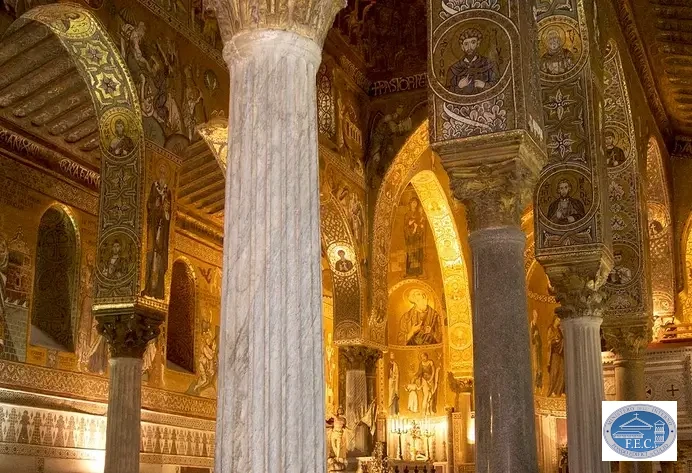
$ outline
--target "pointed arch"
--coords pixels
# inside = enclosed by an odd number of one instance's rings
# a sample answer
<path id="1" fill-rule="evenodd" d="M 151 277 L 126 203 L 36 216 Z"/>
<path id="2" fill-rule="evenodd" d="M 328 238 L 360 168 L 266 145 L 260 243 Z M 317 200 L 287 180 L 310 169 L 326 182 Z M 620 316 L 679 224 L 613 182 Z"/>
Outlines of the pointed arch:
<path id="1" fill-rule="evenodd" d="M 651 137 L 648 142 L 646 167 L 647 171 L 647 204 L 648 216 L 649 250 L 651 261 L 651 272 L 657 276 L 652 279 L 652 288 L 654 317 L 669 317 L 675 314 L 675 277 L 673 259 L 673 233 L 671 213 L 671 203 L 663 165 L 663 160 L 659 145 L 655 138 Z"/>
<path id="2" fill-rule="evenodd" d="M 49 101 L 69 97 L 78 97 L 83 120 L 64 140 L 76 154 L 96 154 L 100 171 L 100 198 L 95 291 L 95 308 L 116 304 L 120 307 L 133 307 L 137 302 L 142 279 L 140 263 L 143 232 L 144 143 L 140 107 L 134 83 L 116 47 L 101 24 L 87 9 L 75 4 L 59 3 L 36 7 L 11 24 L 0 43 L 0 69 L 4 70 L 0 83 L 3 116 L 13 121 L 28 119 Z M 39 137 L 54 140 L 45 126 L 31 128 Z M 45 71 L 26 80 L 28 72 L 39 66 Z M 58 131 L 70 126 L 70 117 L 63 117 Z"/>
<path id="3" fill-rule="evenodd" d="M 379 342 L 384 342 L 387 322 L 389 255 L 395 211 L 408 184 L 412 185 L 424 209 L 434 237 L 442 275 L 448 322 L 448 333 L 449 367 L 455 376 L 471 376 L 473 371 L 471 309 L 468 268 L 464 261 L 461 239 L 446 192 L 434 172 L 429 170 L 418 171 L 420 161 L 426 157 L 432 159 L 428 138 L 428 121 L 426 120 L 413 132 L 391 164 L 379 189 L 375 209 L 372 240 L 372 310 L 368 321 L 369 337 Z"/>
<path id="4" fill-rule="evenodd" d="M 390 165 L 380 186 L 377 196 L 375 206 L 371 244 L 371 259 L 372 264 L 371 279 L 371 307 L 368 322 L 369 339 L 378 343 L 384 344 L 387 315 L 388 294 L 387 279 L 392 228 L 394 221 L 394 212 L 406 187 L 410 180 L 409 175 L 426 152 L 430 153 L 428 120 L 425 120 L 410 136 Z"/>
<path id="5" fill-rule="evenodd" d="M 333 286 L 332 291 L 333 297 L 332 301 L 334 328 L 333 339 L 336 344 L 360 343 L 363 339 L 363 309 L 365 301 L 358 250 L 341 206 L 329 192 L 325 192 L 320 203 L 322 249 L 326 257 L 331 273 Z"/>
<path id="6" fill-rule="evenodd" d="M 79 311 L 78 294 L 80 255 L 80 240 L 77 224 L 69 209 L 59 204 L 49 206 L 40 219 L 36 249 L 36 257 L 31 309 L 31 329 L 30 340 L 32 344 L 70 352 L 75 350 Z"/>
<path id="7" fill-rule="evenodd" d="M 182 257 L 175 260 L 172 266 L 171 277 L 170 302 L 169 304 L 166 337 L 166 363 L 191 373 L 195 373 L 195 343 L 196 295 L 196 279 L 193 267 L 186 258 Z"/>
<path id="8" fill-rule="evenodd" d="M 411 181 L 425 212 L 433 233 L 442 274 L 448 324 L 447 330 L 448 350 L 450 369 L 455 376 L 472 377 L 473 371 L 471 304 L 467 269 L 464 263 L 460 238 L 452 211 L 443 188 L 433 171 L 425 170 L 414 175 Z"/>

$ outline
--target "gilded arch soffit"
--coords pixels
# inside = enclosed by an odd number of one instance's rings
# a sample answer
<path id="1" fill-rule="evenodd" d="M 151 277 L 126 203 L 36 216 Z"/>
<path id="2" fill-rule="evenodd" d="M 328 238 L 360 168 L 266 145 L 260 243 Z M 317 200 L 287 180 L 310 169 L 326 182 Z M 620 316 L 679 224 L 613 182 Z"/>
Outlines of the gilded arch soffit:
<path id="1" fill-rule="evenodd" d="M 363 333 L 363 321 L 365 302 L 360 262 L 352 234 L 341 206 L 330 193 L 321 199 L 320 205 L 321 223 L 321 241 L 332 273 L 333 287 L 333 296 L 334 342 L 338 344 L 360 344 L 364 342 Z"/>
<path id="2" fill-rule="evenodd" d="M 619 51 L 615 42 L 611 39 L 607 44 L 604 61 L 604 139 L 608 170 L 608 185 L 611 214 L 610 222 L 613 238 L 614 266 L 604 287 L 608 295 L 606 324 L 626 323 L 626 319 L 636 319 L 641 322 L 648 321 L 651 310 L 651 298 L 649 286 L 650 275 L 646 255 L 644 228 L 643 182 L 639 173 L 639 154 L 628 89 Z"/>
<path id="3" fill-rule="evenodd" d="M 133 81 L 116 47 L 98 20 L 87 10 L 76 4 L 60 3 L 36 7 L 25 14 L 8 29 L 5 39 L 33 22 L 41 24 L 56 37 L 76 68 L 87 89 L 96 114 L 101 165 L 99 224 L 97 248 L 97 264 L 100 269 L 113 254 L 114 243 L 119 243 L 122 264 L 118 272 L 109 274 L 104 271 L 96 271 L 95 304 L 134 304 L 139 292 L 141 273 L 139 250 L 142 244 L 143 226 L 142 196 L 144 181 L 144 146 L 140 107 Z M 163 302 L 150 301 L 149 305 L 162 309 Z M 41 47 L 41 42 L 30 45 L 31 51 Z"/>
<path id="4" fill-rule="evenodd" d="M 657 276 L 651 280 L 652 285 L 654 316 L 672 316 L 675 312 L 675 275 L 673 257 L 673 233 L 669 193 L 667 188 L 661 152 L 655 138 L 651 137 L 648 142 L 646 167 L 647 173 L 647 202 L 648 218 L 649 252 L 651 260 L 651 272 Z"/>
<path id="5" fill-rule="evenodd" d="M 409 175 L 425 151 L 429 150 L 428 125 L 428 120 L 425 120 L 408 138 L 390 165 L 380 186 L 376 199 L 371 240 L 371 259 L 372 263 L 371 280 L 371 311 L 368 321 L 369 339 L 380 344 L 386 344 L 386 329 L 388 294 L 387 279 L 389 263 L 389 253 L 394 216 L 394 212 L 407 185 L 410 180 Z"/>
<path id="6" fill-rule="evenodd" d="M 442 275 L 448 323 L 447 336 L 448 341 L 450 369 L 455 376 L 464 377 L 472 377 L 473 371 L 472 330 L 471 303 L 467 269 L 464 263 L 461 242 L 454 217 L 445 193 L 438 179 L 432 171 L 426 170 L 416 174 L 410 181 L 420 200 L 433 233 Z"/>

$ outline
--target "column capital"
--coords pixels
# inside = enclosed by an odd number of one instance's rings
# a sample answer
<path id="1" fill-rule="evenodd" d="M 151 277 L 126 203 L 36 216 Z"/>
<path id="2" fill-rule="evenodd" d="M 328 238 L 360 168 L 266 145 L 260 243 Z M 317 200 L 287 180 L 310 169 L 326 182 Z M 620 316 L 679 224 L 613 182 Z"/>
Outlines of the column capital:
<path id="1" fill-rule="evenodd" d="M 367 371 L 373 369 L 377 361 L 383 356 L 383 352 L 379 349 L 361 345 L 353 345 L 351 346 L 344 346 L 340 347 L 340 352 L 345 358 L 347 365 L 347 369 L 364 369 Z"/>
<path id="2" fill-rule="evenodd" d="M 494 227 L 509 226 L 520 226 L 521 213 L 531 201 L 534 187 L 539 173 L 546 159 L 545 153 L 526 132 L 519 130 L 497 134 L 467 138 L 462 142 L 455 140 L 434 145 L 450 178 L 450 186 L 455 197 L 467 205 L 467 218 L 471 231 Z"/>
<path id="3" fill-rule="evenodd" d="M 603 326 L 603 332 L 608 349 L 614 353 L 617 357 L 625 359 L 637 359 L 642 357 L 648 345 L 652 335 L 649 325 L 631 325 L 629 326 Z"/>
<path id="4" fill-rule="evenodd" d="M 321 48 L 328 31 L 332 25 L 337 12 L 346 6 L 346 0 L 296 0 L 292 2 L 249 0 L 214 0 L 213 3 L 218 23 L 224 42 L 227 43 L 237 35 L 245 32 L 261 30 L 280 30 L 293 32 L 300 36 L 313 40 Z"/>
<path id="5" fill-rule="evenodd" d="M 603 287 L 608 272 L 609 265 L 601 265 L 599 261 L 594 261 L 595 264 L 585 264 L 581 265 L 572 263 L 563 265 L 546 266 L 546 272 L 549 278 L 551 295 L 555 297 L 560 305 L 555 310 L 556 315 L 562 319 L 585 317 L 593 317 L 602 318 L 604 314 L 606 297 Z"/>
<path id="6" fill-rule="evenodd" d="M 148 343 L 160 334 L 160 327 L 164 320 L 164 315 L 157 311 L 137 306 L 123 307 L 114 306 L 110 307 L 105 306 L 95 308 L 95 316 L 97 320 L 97 331 L 104 336 L 108 343 L 110 351 L 112 357 L 142 358 Z"/>

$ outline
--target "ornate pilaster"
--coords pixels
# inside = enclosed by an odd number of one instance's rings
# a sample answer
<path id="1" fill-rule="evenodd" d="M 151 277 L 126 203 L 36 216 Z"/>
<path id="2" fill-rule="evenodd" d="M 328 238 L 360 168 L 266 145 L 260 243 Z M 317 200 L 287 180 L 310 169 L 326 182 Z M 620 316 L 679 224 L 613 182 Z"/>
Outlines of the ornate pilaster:
<path id="1" fill-rule="evenodd" d="M 278 2 L 215 0 L 215 8 L 225 44 L 223 53 L 230 69 L 230 92 L 224 248 L 224 276 L 223 280 L 215 471 L 262 473 L 278 471 L 289 473 L 320 473 L 325 470 L 324 391 L 320 249 L 320 215 L 318 174 L 316 80 L 323 41 L 336 13 L 345 3 L 331 0 Z"/>
<path id="2" fill-rule="evenodd" d="M 112 305 L 114 306 L 96 306 L 95 311 L 97 322 L 97 329 L 107 340 L 110 351 L 110 377 L 106 440 L 105 473 L 135 473 L 139 471 L 142 360 L 147 344 L 158 336 L 164 318 L 162 314 L 153 308 L 140 306 Z"/>

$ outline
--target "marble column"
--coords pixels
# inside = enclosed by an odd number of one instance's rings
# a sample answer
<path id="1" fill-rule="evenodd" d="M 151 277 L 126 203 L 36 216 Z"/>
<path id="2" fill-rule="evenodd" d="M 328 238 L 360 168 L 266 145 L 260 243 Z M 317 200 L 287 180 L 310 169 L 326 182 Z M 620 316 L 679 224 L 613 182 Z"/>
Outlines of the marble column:
<path id="1" fill-rule="evenodd" d="M 601 438 L 601 416 L 604 393 L 601 353 L 600 332 L 605 306 L 605 294 L 601 288 L 610 267 L 597 257 L 587 261 L 545 265 L 556 299 L 560 305 L 556 310 L 556 314 L 561 320 L 560 326 L 564 339 L 565 382 L 566 387 L 569 465 L 570 471 L 587 471 L 593 473 L 610 473 L 610 463 L 602 461 Z"/>
<path id="2" fill-rule="evenodd" d="M 142 357 L 148 343 L 159 335 L 163 316 L 159 313 L 136 309 L 123 313 L 117 308 L 110 310 L 95 307 L 99 331 L 107 340 L 110 351 L 110 379 L 107 418 L 105 465 L 104 473 L 138 473 L 140 469 L 140 441 Z"/>
<path id="3" fill-rule="evenodd" d="M 353 443 L 346 452 L 348 458 L 368 456 L 372 453 L 373 442 L 368 429 L 360 424 L 360 420 L 364 417 L 374 398 L 374 392 L 368 387 L 368 379 L 376 374 L 376 363 L 382 356 L 382 352 L 378 349 L 362 346 L 348 346 L 340 349 L 340 354 L 344 357 L 346 364 L 345 397 L 344 407 L 347 423 L 354 432 Z M 357 465 L 355 458 L 349 466 Z"/>
<path id="4" fill-rule="evenodd" d="M 644 375 L 645 361 L 645 354 L 651 335 L 651 328 L 645 323 L 640 325 L 620 326 L 612 326 L 604 327 L 604 334 L 608 348 L 615 354 L 614 366 L 616 387 L 616 400 L 623 401 L 645 401 L 645 379 Z M 653 465 L 649 462 L 619 462 L 619 473 L 651 473 Z"/>
<path id="5" fill-rule="evenodd" d="M 230 71 L 230 92 L 221 329 L 215 472 L 265 473 L 271 471 L 291 473 L 322 473 L 326 466 L 321 294 L 320 237 L 316 100 L 316 72 L 320 64 L 322 43 L 337 11 L 344 5 L 331 0 L 277 3 L 271 8 L 259 8 L 254 1 L 216 0 L 215 8 L 224 41 L 224 55 Z"/>

